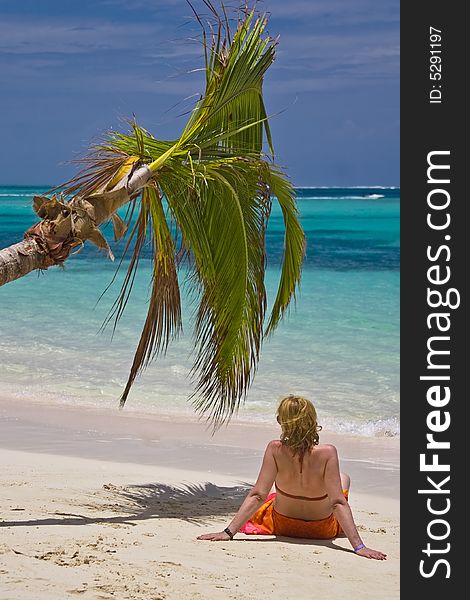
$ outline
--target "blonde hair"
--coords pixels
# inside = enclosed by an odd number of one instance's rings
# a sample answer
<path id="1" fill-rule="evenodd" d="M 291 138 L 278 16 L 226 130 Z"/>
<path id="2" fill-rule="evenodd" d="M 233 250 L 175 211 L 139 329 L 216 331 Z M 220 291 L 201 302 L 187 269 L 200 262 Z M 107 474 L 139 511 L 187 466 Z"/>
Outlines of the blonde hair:
<path id="1" fill-rule="evenodd" d="M 319 432 L 322 428 L 318 423 L 317 414 L 312 402 L 301 396 L 291 394 L 283 398 L 279 405 L 277 413 L 277 419 L 282 429 L 281 441 L 293 451 L 294 455 L 298 455 L 301 462 L 306 451 L 314 446 L 319 444 Z"/>

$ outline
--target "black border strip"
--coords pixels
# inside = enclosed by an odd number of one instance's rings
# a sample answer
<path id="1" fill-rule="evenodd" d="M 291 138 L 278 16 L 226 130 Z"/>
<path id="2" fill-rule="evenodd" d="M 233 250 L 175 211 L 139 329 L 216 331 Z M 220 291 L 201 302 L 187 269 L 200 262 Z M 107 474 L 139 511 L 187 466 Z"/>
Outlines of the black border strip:
<path id="1" fill-rule="evenodd" d="M 464 487 L 469 452 L 463 440 L 470 438 L 465 419 L 468 394 L 464 386 L 467 355 L 465 310 L 468 274 L 467 259 L 470 255 L 466 242 L 470 237 L 465 215 L 470 207 L 469 191 L 463 188 L 468 168 L 465 136 L 470 133 L 463 105 L 466 100 L 463 86 L 468 72 L 464 64 L 467 54 L 468 26 L 462 13 L 462 3 L 430 1 L 421 3 L 409 2 L 401 4 L 401 402 L 401 597 L 435 599 L 459 597 L 458 589 L 465 590 L 463 562 L 467 555 L 460 549 L 467 527 L 462 507 L 467 500 Z M 443 444 L 433 449 L 431 439 Z M 446 298 L 453 307 L 445 306 Z"/>

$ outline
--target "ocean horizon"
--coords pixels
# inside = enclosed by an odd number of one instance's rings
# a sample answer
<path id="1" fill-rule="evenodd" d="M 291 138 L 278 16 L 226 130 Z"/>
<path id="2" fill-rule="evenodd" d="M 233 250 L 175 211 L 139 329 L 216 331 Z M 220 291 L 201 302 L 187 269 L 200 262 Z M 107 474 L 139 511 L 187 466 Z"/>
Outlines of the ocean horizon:
<path id="1" fill-rule="evenodd" d="M 265 342 L 255 379 L 236 418 L 243 421 L 273 423 L 275 409 L 282 394 L 301 393 L 314 402 L 324 429 L 367 436 L 399 436 L 399 341 L 400 187 L 371 185 L 350 187 L 322 186 L 296 188 L 298 207 L 308 243 L 299 294 L 278 330 Z M 146 312 L 150 275 L 150 250 L 145 250 L 133 293 L 123 317 L 112 336 L 112 324 L 102 332 L 101 327 L 119 289 L 125 267 L 105 294 L 100 297 L 113 278 L 124 244 L 111 244 L 117 260 L 113 263 L 89 243 L 63 267 L 31 274 L 0 289 L 0 377 L 3 395 L 53 403 L 116 408 L 128 374 Z M 188 399 L 193 390 L 188 377 L 191 366 L 192 337 L 191 322 L 193 307 L 186 289 L 183 295 L 183 334 L 169 346 L 166 356 L 158 358 L 137 378 L 124 410 L 180 416 L 196 415 Z M 32 195 L 46 192 L 47 186 L 0 186 L 0 249 L 21 240 L 24 231 L 37 220 L 31 207 Z M 280 273 L 279 266 L 283 249 L 283 224 L 279 205 L 275 200 L 266 237 L 268 260 L 266 279 L 268 302 L 273 300 Z M 105 228 L 105 236 L 112 238 L 110 227 Z"/>

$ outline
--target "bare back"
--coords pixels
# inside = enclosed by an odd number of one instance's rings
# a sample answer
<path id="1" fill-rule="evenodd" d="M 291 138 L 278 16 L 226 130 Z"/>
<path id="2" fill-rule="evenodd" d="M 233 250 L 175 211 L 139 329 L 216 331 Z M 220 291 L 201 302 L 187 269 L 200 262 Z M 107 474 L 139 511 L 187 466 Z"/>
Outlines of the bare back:
<path id="1" fill-rule="evenodd" d="M 329 445 L 318 445 L 313 447 L 305 453 L 301 466 L 299 457 L 294 455 L 290 448 L 278 441 L 272 444 L 273 456 L 277 466 L 277 474 L 275 482 L 278 492 L 273 506 L 277 512 L 289 517 L 305 520 L 315 520 L 325 518 L 332 514 L 332 502 L 328 495 L 325 483 L 325 471 L 331 448 Z M 308 497 L 310 500 L 294 499 L 282 494 L 280 490 L 290 495 Z"/>

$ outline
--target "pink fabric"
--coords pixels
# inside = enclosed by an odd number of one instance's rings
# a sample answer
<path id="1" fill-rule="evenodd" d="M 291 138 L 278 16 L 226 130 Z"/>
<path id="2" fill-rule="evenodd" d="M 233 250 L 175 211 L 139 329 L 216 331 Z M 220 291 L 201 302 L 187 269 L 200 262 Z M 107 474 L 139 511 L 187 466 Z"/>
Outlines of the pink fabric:
<path id="1" fill-rule="evenodd" d="M 239 531 L 242 533 L 254 535 L 273 535 L 273 523 L 271 515 L 272 513 L 272 504 L 277 493 L 274 492 L 269 495 L 267 499 L 260 509 L 255 514 L 254 516 L 241 527 Z"/>

